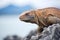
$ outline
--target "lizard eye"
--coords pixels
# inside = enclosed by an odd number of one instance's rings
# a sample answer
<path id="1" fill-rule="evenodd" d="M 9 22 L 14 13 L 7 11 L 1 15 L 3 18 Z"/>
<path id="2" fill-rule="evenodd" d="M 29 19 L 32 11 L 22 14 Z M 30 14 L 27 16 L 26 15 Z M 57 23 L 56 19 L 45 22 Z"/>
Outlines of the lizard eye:
<path id="1" fill-rule="evenodd" d="M 27 12 L 25 15 L 29 15 Z"/>

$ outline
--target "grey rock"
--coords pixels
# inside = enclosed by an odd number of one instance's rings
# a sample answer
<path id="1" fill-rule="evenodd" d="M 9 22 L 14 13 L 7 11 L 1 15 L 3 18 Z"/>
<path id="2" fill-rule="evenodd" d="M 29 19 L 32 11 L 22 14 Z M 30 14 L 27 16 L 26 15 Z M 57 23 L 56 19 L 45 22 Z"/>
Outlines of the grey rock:
<path id="1" fill-rule="evenodd" d="M 4 40 L 22 40 L 23 38 L 16 35 L 9 35 L 5 37 Z"/>
<path id="2" fill-rule="evenodd" d="M 36 31 L 33 32 L 33 31 L 30 32 L 29 35 L 27 36 L 28 40 L 60 40 L 60 24 L 54 24 L 49 26 L 48 28 L 44 28 L 44 31 L 42 32 L 42 34 L 38 35 L 36 34 Z M 28 36 L 30 36 L 28 37 Z M 29 37 L 31 37 L 29 38 Z"/>

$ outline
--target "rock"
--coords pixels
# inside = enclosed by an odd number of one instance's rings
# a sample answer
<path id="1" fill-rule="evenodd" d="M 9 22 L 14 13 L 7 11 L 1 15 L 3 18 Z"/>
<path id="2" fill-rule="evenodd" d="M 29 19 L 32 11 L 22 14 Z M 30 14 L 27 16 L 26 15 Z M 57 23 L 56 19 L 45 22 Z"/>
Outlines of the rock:
<path id="1" fill-rule="evenodd" d="M 60 40 L 60 24 L 54 24 L 48 27 L 49 27 L 44 29 L 44 31 L 42 32 L 42 34 L 39 35 L 36 34 L 36 31 L 34 31 L 34 33 L 33 32 L 32 30 L 31 33 L 29 33 L 29 35 L 27 36 L 27 38 L 28 40 Z M 34 34 L 35 34 L 35 35 Z M 30 35 L 30 36 L 29 35 Z M 28 36 L 29 36 L 29 37 Z M 30 37 L 30 38 L 29 38 Z"/>
<path id="2" fill-rule="evenodd" d="M 30 40 L 32 36 L 36 36 L 37 32 L 36 30 L 34 30 L 30 31 L 30 33 L 23 39 L 26 40 Z"/>
<path id="3" fill-rule="evenodd" d="M 22 40 L 23 38 L 16 35 L 11 35 L 13 36 L 9 35 L 5 37 L 4 40 Z"/>

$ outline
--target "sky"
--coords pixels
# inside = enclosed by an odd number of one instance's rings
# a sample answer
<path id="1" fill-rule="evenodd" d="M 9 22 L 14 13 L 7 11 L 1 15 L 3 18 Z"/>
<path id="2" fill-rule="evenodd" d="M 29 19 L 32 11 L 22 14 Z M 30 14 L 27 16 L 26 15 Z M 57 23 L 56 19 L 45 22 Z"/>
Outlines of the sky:
<path id="1" fill-rule="evenodd" d="M 21 6 L 30 5 L 35 8 L 39 8 L 52 7 L 58 7 L 59 9 L 60 5 L 59 7 L 60 3 L 60 0 L 0 0 L 0 8 L 3 8 L 11 4 L 17 6 Z"/>

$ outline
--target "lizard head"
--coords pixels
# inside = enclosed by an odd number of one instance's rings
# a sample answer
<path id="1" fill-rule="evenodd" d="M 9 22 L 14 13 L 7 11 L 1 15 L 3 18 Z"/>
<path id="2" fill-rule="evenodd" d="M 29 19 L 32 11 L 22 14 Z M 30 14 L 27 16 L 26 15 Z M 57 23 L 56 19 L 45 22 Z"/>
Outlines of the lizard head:
<path id="1" fill-rule="evenodd" d="M 35 19 L 34 21 L 35 15 L 33 13 L 35 12 L 33 11 L 28 11 L 23 13 L 21 13 L 23 14 L 19 16 L 19 19 L 22 21 L 26 22 L 35 23 Z"/>

